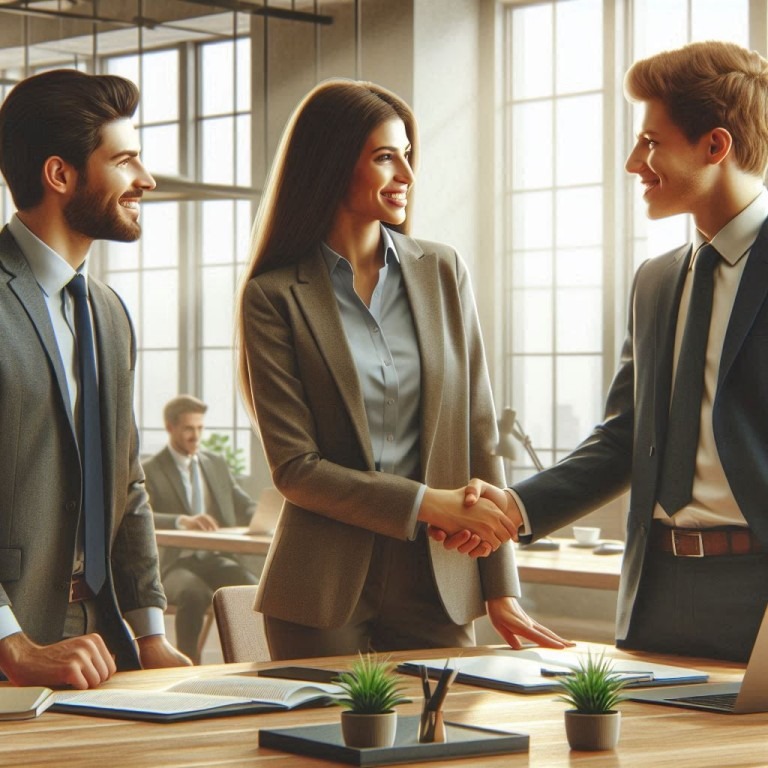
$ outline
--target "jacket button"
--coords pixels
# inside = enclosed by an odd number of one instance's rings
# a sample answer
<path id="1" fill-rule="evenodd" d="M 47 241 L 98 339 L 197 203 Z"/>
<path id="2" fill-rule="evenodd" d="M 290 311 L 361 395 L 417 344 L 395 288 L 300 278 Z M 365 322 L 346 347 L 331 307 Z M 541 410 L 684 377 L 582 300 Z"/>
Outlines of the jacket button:
<path id="1" fill-rule="evenodd" d="M 69 512 L 74 512 L 76 509 L 76 503 L 73 501 L 68 501 L 65 506 L 66 511 Z"/>

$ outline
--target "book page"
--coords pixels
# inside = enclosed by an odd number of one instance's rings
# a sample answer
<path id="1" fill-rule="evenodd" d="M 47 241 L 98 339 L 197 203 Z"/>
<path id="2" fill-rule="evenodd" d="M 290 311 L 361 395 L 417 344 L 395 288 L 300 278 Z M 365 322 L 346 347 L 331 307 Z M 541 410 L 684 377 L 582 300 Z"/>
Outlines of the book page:
<path id="1" fill-rule="evenodd" d="M 170 686 L 169 691 L 199 694 L 235 696 L 270 704 L 280 704 L 290 707 L 310 701 L 317 698 L 325 698 L 342 693 L 341 689 L 336 685 L 295 681 L 278 678 L 265 678 L 247 675 L 229 675 L 221 677 L 202 677 L 185 680 Z"/>
<path id="2" fill-rule="evenodd" d="M 177 694 L 171 691 L 160 691 L 112 689 L 69 691 L 56 692 L 55 697 L 56 704 L 65 704 L 70 707 L 95 708 L 107 710 L 161 714 L 177 714 L 212 710 L 217 708 L 234 705 L 244 705 L 250 703 L 250 699 L 226 696 L 217 696 L 186 693 Z"/>

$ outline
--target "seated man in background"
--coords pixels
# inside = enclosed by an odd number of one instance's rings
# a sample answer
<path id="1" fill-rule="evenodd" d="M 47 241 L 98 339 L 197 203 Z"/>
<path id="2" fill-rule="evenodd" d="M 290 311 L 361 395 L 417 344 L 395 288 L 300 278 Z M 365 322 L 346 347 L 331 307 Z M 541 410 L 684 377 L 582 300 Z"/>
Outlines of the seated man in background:
<path id="1" fill-rule="evenodd" d="M 154 513 L 155 527 L 159 529 L 178 528 L 212 531 L 224 526 L 247 525 L 256 505 L 249 495 L 238 485 L 224 458 L 200 448 L 207 404 L 190 395 L 180 395 L 167 403 L 164 409 L 164 423 L 169 436 L 169 445 L 145 463 L 146 486 Z M 258 583 L 258 579 L 233 556 L 211 551 L 190 551 L 167 548 L 161 555 L 161 575 L 168 602 L 176 606 L 176 646 L 198 663 L 198 639 L 206 611 L 210 605 L 213 593 L 218 587 Z"/>

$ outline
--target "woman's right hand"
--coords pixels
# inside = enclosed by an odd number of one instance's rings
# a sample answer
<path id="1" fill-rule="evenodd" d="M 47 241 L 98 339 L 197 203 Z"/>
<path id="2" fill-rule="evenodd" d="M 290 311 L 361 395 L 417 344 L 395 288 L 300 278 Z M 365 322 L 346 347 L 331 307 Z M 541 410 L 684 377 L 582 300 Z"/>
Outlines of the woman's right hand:
<path id="1" fill-rule="evenodd" d="M 469 507 L 465 505 L 465 488 L 453 490 L 444 490 L 427 488 L 418 515 L 418 519 L 445 532 L 448 536 L 467 530 L 479 537 L 481 541 L 487 542 L 494 552 L 503 543 L 516 536 L 517 530 L 513 523 L 497 505 L 485 498 L 481 498 Z"/>

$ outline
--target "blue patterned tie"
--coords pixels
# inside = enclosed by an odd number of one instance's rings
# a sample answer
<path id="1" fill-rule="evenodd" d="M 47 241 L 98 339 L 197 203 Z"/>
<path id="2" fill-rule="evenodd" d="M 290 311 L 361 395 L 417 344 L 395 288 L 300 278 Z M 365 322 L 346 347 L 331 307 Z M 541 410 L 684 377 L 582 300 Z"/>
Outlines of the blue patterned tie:
<path id="1" fill-rule="evenodd" d="M 658 500 L 666 513 L 671 516 L 691 501 L 699 437 L 702 398 L 704 390 L 704 374 L 706 351 L 711 315 L 714 282 L 713 273 L 721 254 L 712 246 L 706 243 L 699 251 L 695 261 L 692 291 L 679 355 L 671 404 L 665 450 L 662 459 L 663 464 L 659 487 Z"/>
<path id="2" fill-rule="evenodd" d="M 105 528 L 105 507 L 99 397 L 96 369 L 94 340 L 87 295 L 87 288 L 84 276 L 78 273 L 67 286 L 74 302 L 75 327 L 77 338 L 79 377 L 80 384 L 78 409 L 83 490 L 82 500 L 82 523 L 84 534 L 85 581 L 94 594 L 98 594 L 106 578 Z"/>

